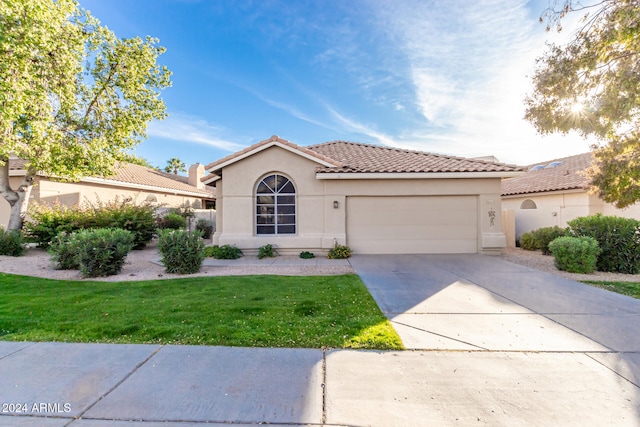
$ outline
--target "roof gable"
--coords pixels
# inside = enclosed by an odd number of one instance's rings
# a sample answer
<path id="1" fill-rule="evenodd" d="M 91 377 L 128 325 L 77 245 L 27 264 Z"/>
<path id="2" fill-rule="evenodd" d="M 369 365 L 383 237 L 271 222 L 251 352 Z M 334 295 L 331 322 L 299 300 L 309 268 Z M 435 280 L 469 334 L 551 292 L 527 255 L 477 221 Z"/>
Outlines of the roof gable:
<path id="1" fill-rule="evenodd" d="M 205 170 L 211 174 L 215 174 L 220 171 L 225 167 L 272 147 L 276 146 L 311 160 L 325 167 L 336 167 L 342 165 L 333 159 L 322 154 L 311 150 L 307 148 L 299 146 L 279 137 L 275 135 L 270 138 L 259 142 L 242 150 L 232 154 L 217 161 L 205 166 Z M 205 182 L 209 182 L 216 179 L 208 176 Z"/>
<path id="2" fill-rule="evenodd" d="M 589 181 L 585 173 L 586 169 L 591 165 L 592 157 L 592 153 L 588 152 L 577 155 L 551 160 L 544 162 L 535 164 L 527 167 L 528 172 L 520 176 L 502 181 L 502 196 L 568 190 L 586 190 L 589 185 Z"/>

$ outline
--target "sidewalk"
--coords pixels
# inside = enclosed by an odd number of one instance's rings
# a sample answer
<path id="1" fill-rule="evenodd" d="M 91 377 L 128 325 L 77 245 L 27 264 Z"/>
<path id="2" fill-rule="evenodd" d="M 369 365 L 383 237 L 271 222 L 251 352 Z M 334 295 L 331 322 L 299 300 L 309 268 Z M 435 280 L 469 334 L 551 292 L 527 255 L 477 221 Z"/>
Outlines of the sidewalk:
<path id="1" fill-rule="evenodd" d="M 600 353 L 423 351 L 385 352 L 340 350 L 237 348 L 224 347 L 0 342 L 0 426 L 89 427 L 195 427 L 204 424 L 249 426 L 263 423 L 272 425 L 379 426 L 450 425 L 600 425 L 639 426 L 637 387 L 599 363 Z"/>

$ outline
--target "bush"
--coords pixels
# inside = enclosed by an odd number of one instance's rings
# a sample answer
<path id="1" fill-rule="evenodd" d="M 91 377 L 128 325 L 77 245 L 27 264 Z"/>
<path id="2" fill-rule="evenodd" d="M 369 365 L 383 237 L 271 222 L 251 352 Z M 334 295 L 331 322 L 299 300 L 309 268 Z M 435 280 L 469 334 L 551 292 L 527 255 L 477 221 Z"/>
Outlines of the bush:
<path id="1" fill-rule="evenodd" d="M 242 250 L 235 246 L 227 245 L 220 246 L 216 245 L 212 246 L 206 247 L 204 252 L 206 257 L 212 257 L 216 259 L 236 259 L 240 258 L 243 254 Z"/>
<path id="2" fill-rule="evenodd" d="M 77 259 L 80 270 L 84 277 L 101 277 L 119 274 L 124 264 L 127 254 L 131 251 L 134 246 L 135 237 L 133 233 L 129 231 L 115 228 L 99 228 L 79 231 L 73 234 L 72 245 L 77 251 Z"/>
<path id="3" fill-rule="evenodd" d="M 308 251 L 302 251 L 299 256 L 300 258 L 305 259 L 311 259 L 315 258 L 315 255 L 312 253 Z"/>
<path id="4" fill-rule="evenodd" d="M 98 202 L 69 207 L 57 203 L 52 205 L 43 204 L 31 206 L 23 228 L 28 239 L 43 248 L 47 248 L 57 235 L 62 232 L 70 233 L 75 231 L 93 228 L 117 228 L 131 231 L 134 235 L 134 249 L 142 249 L 151 241 L 156 232 L 155 213 L 155 208 L 149 204 L 136 205 L 131 198 L 117 199 L 107 203 Z"/>
<path id="5" fill-rule="evenodd" d="M 159 229 L 169 229 L 174 230 L 185 229 L 187 225 L 187 222 L 185 218 L 176 213 L 168 213 L 163 217 L 162 217 L 157 220 L 157 224 Z"/>
<path id="6" fill-rule="evenodd" d="M 73 207 L 68 207 L 59 203 L 54 203 L 53 205 L 41 204 L 32 204 L 29 208 L 28 214 L 23 226 L 23 229 L 28 240 L 37 244 L 38 246 L 46 249 L 59 233 L 70 233 L 87 227 L 88 211 L 79 206 Z"/>
<path id="7" fill-rule="evenodd" d="M 21 231 L 15 230 L 6 231 L 0 227 L 0 255 L 4 255 L 18 257 L 23 255 L 26 249 L 25 244 L 25 240 L 23 235 Z"/>
<path id="8" fill-rule="evenodd" d="M 259 259 L 264 259 L 262 258 L 268 257 L 272 258 L 277 256 L 277 253 L 274 248 L 274 245 L 270 244 L 268 244 L 263 246 L 259 247 L 258 256 Z"/>
<path id="9" fill-rule="evenodd" d="M 597 214 L 598 215 L 576 218 L 568 223 L 571 235 L 578 237 L 584 236 L 593 238 L 597 241 L 602 252 L 598 258 L 596 268 L 600 271 L 636 274 L 640 272 L 640 220 Z"/>
<path id="10" fill-rule="evenodd" d="M 351 249 L 347 246 L 343 245 L 339 245 L 335 243 L 333 248 L 329 250 L 327 257 L 330 259 L 345 259 L 350 257 L 351 255 Z"/>
<path id="11" fill-rule="evenodd" d="M 548 246 L 554 257 L 555 265 L 558 269 L 574 273 L 591 273 L 595 270 L 598 256 L 601 251 L 597 241 L 590 237 L 577 237 L 565 236 L 554 239 Z"/>
<path id="12" fill-rule="evenodd" d="M 170 273 L 187 274 L 197 273 L 200 270 L 204 256 L 204 244 L 202 240 L 202 236 L 200 232 L 190 232 L 186 230 L 167 230 L 159 230 L 158 248 L 162 257 L 161 261 L 165 267 L 166 272 Z"/>
<path id="13" fill-rule="evenodd" d="M 51 241 L 48 250 L 55 269 L 62 270 L 80 269 L 78 257 L 78 250 L 76 237 L 75 233 L 71 233 L 61 232 Z"/>
<path id="14" fill-rule="evenodd" d="M 541 250 L 543 254 L 550 255 L 551 253 L 548 247 L 549 243 L 559 237 L 565 236 L 567 233 L 566 229 L 561 228 L 557 226 L 551 227 L 544 227 L 522 234 L 520 241 L 520 246 L 526 250 Z"/>
<path id="15" fill-rule="evenodd" d="M 532 232 L 526 232 L 524 233 L 523 233 L 520 239 L 520 247 L 525 250 L 532 251 L 538 250 L 538 248 Z"/>
<path id="16" fill-rule="evenodd" d="M 213 233 L 213 222 L 209 220 L 203 219 L 198 219 L 196 223 L 196 231 L 200 231 L 202 234 L 204 239 L 210 239 Z"/>

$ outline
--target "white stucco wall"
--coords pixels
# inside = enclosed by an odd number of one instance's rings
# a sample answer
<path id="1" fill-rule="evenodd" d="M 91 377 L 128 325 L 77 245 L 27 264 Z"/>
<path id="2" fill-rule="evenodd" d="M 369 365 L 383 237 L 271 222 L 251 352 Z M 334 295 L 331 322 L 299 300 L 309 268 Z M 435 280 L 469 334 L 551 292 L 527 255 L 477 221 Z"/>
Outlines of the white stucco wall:
<path id="1" fill-rule="evenodd" d="M 617 209 L 613 205 L 606 203 L 596 196 L 584 191 L 577 191 L 559 192 L 544 194 L 536 194 L 515 197 L 509 196 L 502 198 L 502 209 L 514 211 L 515 215 L 516 238 L 519 239 L 523 233 L 540 228 L 553 226 L 566 227 L 568 222 L 578 217 L 599 214 L 640 219 L 640 203 L 625 209 Z M 537 209 L 521 209 L 522 203 L 527 200 L 532 200 L 536 205 Z"/>

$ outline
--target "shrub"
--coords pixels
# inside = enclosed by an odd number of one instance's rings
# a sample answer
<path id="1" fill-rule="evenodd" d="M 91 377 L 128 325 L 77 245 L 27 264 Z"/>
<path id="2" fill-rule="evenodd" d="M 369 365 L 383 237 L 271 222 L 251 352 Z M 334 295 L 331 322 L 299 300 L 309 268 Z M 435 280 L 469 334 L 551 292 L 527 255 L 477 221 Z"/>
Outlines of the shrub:
<path id="1" fill-rule="evenodd" d="M 592 237 L 597 241 L 602 252 L 598 258 L 596 268 L 601 271 L 634 274 L 640 273 L 640 220 L 597 214 L 598 215 L 576 218 L 568 222 L 571 234 L 578 237 L 583 236 Z"/>
<path id="2" fill-rule="evenodd" d="M 198 219 L 196 223 L 196 231 L 200 231 L 202 234 L 204 239 L 210 239 L 213 233 L 213 222 L 209 220 L 203 219 Z"/>
<path id="3" fill-rule="evenodd" d="M 302 251 L 299 256 L 303 259 L 311 259 L 315 258 L 315 255 L 312 253 L 308 251 Z"/>
<path id="4" fill-rule="evenodd" d="M 51 241 L 48 250 L 55 269 L 61 270 L 80 269 L 78 257 L 78 250 L 76 237 L 75 233 L 61 232 Z"/>
<path id="5" fill-rule="evenodd" d="M 79 231 L 74 234 L 73 239 L 73 245 L 77 251 L 77 259 L 81 273 L 85 277 L 101 277 L 118 274 L 122 269 L 127 255 L 134 246 L 135 237 L 133 233 L 129 231 L 115 228 L 100 228 Z"/>
<path id="6" fill-rule="evenodd" d="M 170 212 L 165 215 L 157 220 L 158 228 L 161 229 L 169 229 L 174 230 L 185 229 L 187 225 L 186 219 L 178 214 Z"/>
<path id="7" fill-rule="evenodd" d="M 336 241 L 333 248 L 329 250 L 327 257 L 330 259 L 345 259 L 350 257 L 351 255 L 351 250 L 348 246 L 342 245 L 338 245 Z"/>
<path id="8" fill-rule="evenodd" d="M 171 230 L 168 229 L 159 231 L 158 248 L 162 257 L 161 261 L 165 267 L 166 272 L 170 273 L 187 274 L 197 273 L 200 270 L 204 256 L 204 244 L 202 240 L 202 236 L 200 232 L 190 232 L 186 230 Z"/>
<path id="9" fill-rule="evenodd" d="M 258 256 L 259 259 L 264 259 L 262 258 L 268 257 L 272 258 L 277 256 L 277 253 L 274 248 L 274 245 L 270 244 L 266 244 L 266 245 L 259 247 Z"/>
<path id="10" fill-rule="evenodd" d="M 216 245 L 214 246 L 210 246 L 205 248 L 205 257 L 212 257 L 216 259 L 236 259 L 240 258 L 243 254 L 242 250 L 235 246 L 227 245 L 220 246 Z"/>
<path id="11" fill-rule="evenodd" d="M 525 250 L 533 251 L 538 250 L 536 243 L 536 242 L 532 233 L 533 232 L 526 232 L 524 233 L 523 233 L 520 239 L 520 247 Z"/>
<path id="12" fill-rule="evenodd" d="M 544 227 L 522 234 L 520 241 L 520 246 L 526 250 L 541 250 L 543 254 L 547 255 L 551 254 L 548 247 L 549 243 L 555 239 L 566 235 L 567 233 L 566 229 L 561 228 L 557 226 L 551 227 Z"/>
<path id="13" fill-rule="evenodd" d="M 23 255 L 26 249 L 25 244 L 25 240 L 22 232 L 18 230 L 12 230 L 6 231 L 0 227 L 0 255 L 4 255 L 17 257 Z"/>
<path id="14" fill-rule="evenodd" d="M 48 248 L 50 244 L 59 233 L 64 232 L 69 233 L 80 230 L 94 228 L 118 228 L 130 231 L 134 234 L 134 249 L 142 249 L 151 241 L 156 232 L 155 213 L 155 208 L 149 204 L 136 205 L 132 198 L 116 199 L 110 202 L 85 203 L 77 206 L 69 207 L 56 203 L 52 205 L 43 204 L 31 206 L 23 228 L 29 240 L 36 243 L 39 247 Z"/>
<path id="15" fill-rule="evenodd" d="M 574 273 L 591 273 L 595 270 L 598 256 L 601 251 L 597 241 L 590 237 L 577 237 L 565 236 L 554 239 L 549 245 L 549 248 L 554 257 L 555 265 L 558 269 Z"/>
<path id="16" fill-rule="evenodd" d="M 28 214 L 23 226 L 23 229 L 28 240 L 35 243 L 40 247 L 44 248 L 48 248 L 50 244 L 59 233 L 64 232 L 69 233 L 78 230 L 86 228 L 87 224 L 88 212 L 80 206 L 70 207 L 65 206 L 59 203 L 54 203 L 53 205 L 41 204 L 32 204 L 29 209 Z"/>

